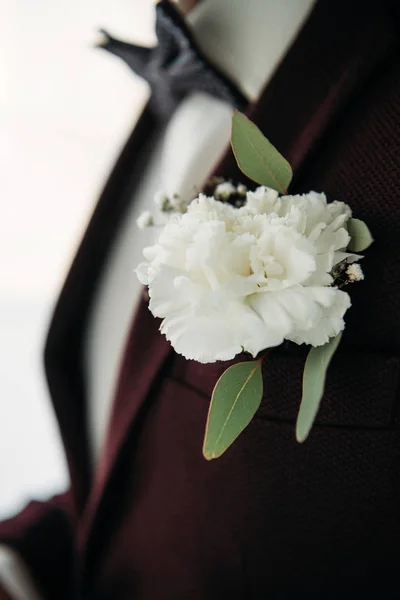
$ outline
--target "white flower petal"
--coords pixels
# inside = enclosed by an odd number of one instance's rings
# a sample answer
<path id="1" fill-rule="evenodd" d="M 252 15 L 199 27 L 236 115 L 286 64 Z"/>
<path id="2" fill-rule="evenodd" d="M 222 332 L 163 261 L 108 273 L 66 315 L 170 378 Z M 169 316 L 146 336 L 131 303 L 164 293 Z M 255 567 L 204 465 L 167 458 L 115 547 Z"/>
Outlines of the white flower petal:
<path id="1" fill-rule="evenodd" d="M 173 346 L 175 351 L 187 358 L 203 363 L 214 362 L 218 360 L 228 360 L 232 358 L 242 350 L 234 319 L 222 318 L 217 311 L 194 318 L 191 312 L 182 311 L 177 317 L 164 319 L 161 329 Z"/>
<path id="2" fill-rule="evenodd" d="M 328 342 L 330 338 L 338 335 L 344 328 L 344 322 L 343 317 L 345 313 L 351 305 L 349 294 L 334 288 L 305 288 L 305 290 L 309 289 L 314 298 L 314 302 L 322 308 L 319 318 L 310 329 L 299 327 L 293 331 L 292 335 L 287 338 L 299 344 L 305 343 L 314 346 L 319 346 Z M 332 292 L 330 295 L 321 293 L 322 289 L 325 292 Z"/>

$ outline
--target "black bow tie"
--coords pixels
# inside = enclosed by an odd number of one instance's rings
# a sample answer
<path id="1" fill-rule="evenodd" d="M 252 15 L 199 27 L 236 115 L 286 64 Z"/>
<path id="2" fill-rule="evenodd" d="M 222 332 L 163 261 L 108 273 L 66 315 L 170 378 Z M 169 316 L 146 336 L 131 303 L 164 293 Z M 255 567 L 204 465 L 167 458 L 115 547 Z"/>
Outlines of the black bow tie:
<path id="1" fill-rule="evenodd" d="M 197 91 L 204 92 L 229 103 L 234 107 L 243 111 L 247 104 L 247 100 L 237 87 L 221 72 L 207 60 L 200 50 L 182 15 L 169 0 L 163 0 L 156 5 L 156 33 L 159 44 L 154 48 L 147 48 L 117 40 L 111 36 L 105 30 L 100 30 L 106 38 L 98 46 L 122 58 L 135 73 L 146 80 L 151 88 L 150 107 L 154 114 L 163 120 L 170 117 L 180 100 L 189 92 Z"/>

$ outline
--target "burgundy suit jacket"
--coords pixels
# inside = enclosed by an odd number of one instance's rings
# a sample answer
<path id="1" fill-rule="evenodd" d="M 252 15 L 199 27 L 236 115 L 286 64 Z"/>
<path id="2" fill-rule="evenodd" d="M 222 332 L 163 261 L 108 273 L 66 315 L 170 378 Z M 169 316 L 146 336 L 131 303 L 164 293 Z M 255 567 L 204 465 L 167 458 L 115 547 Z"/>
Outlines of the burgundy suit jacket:
<path id="1" fill-rule="evenodd" d="M 89 463 L 82 356 L 85 325 L 107 253 L 117 233 L 147 157 L 146 143 L 156 127 L 150 111 L 145 109 L 111 175 L 96 208 L 57 304 L 45 351 L 46 372 L 69 463 L 72 485 L 70 493 L 47 504 L 31 504 L 21 516 L 0 525 L 0 539 L 16 548 L 28 562 L 47 599 L 127 600 L 269 598 L 400 598 L 398 571 L 400 560 L 400 420 L 399 411 L 400 313 L 400 98 L 399 13 L 395 3 L 352 0 L 320 1 L 257 104 L 250 108 L 251 117 L 294 167 L 293 193 L 313 189 L 350 204 L 356 216 L 367 222 L 376 240 L 363 261 L 366 281 L 351 288 L 352 303 L 343 341 L 330 369 L 321 409 L 309 439 L 301 446 L 295 441 L 294 424 L 301 394 L 301 378 L 306 350 L 294 345 L 275 350 L 264 364 L 264 398 L 254 420 L 222 458 L 208 463 L 202 456 L 202 442 L 211 390 L 227 363 L 201 365 L 176 355 L 161 335 L 144 299 L 128 339 L 105 454 L 94 474 Z M 216 172 L 243 182 L 229 150 Z"/>

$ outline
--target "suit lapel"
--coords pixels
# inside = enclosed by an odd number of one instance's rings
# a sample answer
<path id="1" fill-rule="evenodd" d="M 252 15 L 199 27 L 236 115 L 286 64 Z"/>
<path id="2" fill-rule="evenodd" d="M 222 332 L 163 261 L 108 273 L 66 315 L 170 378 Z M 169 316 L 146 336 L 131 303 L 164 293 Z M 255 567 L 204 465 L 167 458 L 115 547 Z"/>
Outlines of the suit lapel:
<path id="1" fill-rule="evenodd" d="M 82 368 L 82 353 L 85 325 L 97 285 L 108 250 L 130 200 L 140 168 L 146 156 L 146 143 L 154 129 L 154 122 L 148 110 L 145 109 L 124 148 L 106 184 L 77 253 L 64 285 L 53 315 L 45 347 L 45 366 L 47 381 L 61 432 L 69 466 L 75 511 L 79 514 L 85 504 L 91 484 L 91 469 L 88 448 L 85 402 L 85 389 Z"/>

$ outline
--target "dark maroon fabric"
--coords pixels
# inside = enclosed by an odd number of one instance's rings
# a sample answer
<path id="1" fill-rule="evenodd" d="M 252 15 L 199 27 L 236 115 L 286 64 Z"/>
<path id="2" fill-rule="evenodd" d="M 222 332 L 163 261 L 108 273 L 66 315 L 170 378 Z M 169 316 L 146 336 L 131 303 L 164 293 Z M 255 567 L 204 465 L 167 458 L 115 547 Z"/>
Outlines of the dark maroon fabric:
<path id="1" fill-rule="evenodd" d="M 111 177 L 86 234 L 57 307 L 47 345 L 46 361 L 49 383 L 72 470 L 77 526 L 76 588 L 72 597 L 88 600 L 128 600 L 268 598 L 399 598 L 397 578 L 400 540 L 400 436 L 398 379 L 400 354 L 400 76 L 398 18 L 393 2 L 320 1 L 257 105 L 251 109 L 251 116 L 294 167 L 293 193 L 314 189 L 352 205 L 356 217 L 366 220 L 376 240 L 362 263 L 367 279 L 351 289 L 353 306 L 349 312 L 343 343 L 331 367 L 318 421 L 303 446 L 295 442 L 294 421 L 301 394 L 301 373 L 306 350 L 292 344 L 272 351 L 264 364 L 265 397 L 255 419 L 223 457 L 208 463 L 201 452 L 210 391 L 226 364 L 200 365 L 174 355 L 143 301 L 128 339 L 105 454 L 91 482 L 87 449 L 81 350 L 85 322 L 107 252 L 139 178 L 153 126 L 146 110 Z M 217 170 L 220 174 L 242 180 L 230 151 Z"/>
<path id="2" fill-rule="evenodd" d="M 14 600 L 8 595 L 9 594 L 5 592 L 4 588 L 1 587 L 1 583 L 0 586 L 0 600 Z"/>
<path id="3" fill-rule="evenodd" d="M 44 598 L 66 600 L 70 597 L 73 563 L 76 552 L 74 546 L 74 524 L 71 517 L 72 511 L 70 494 L 66 493 L 54 497 L 46 502 L 30 502 L 18 516 L 0 523 L 0 536 L 1 542 L 12 547 L 24 561 L 33 576 L 38 587 Z"/>

